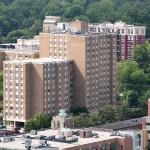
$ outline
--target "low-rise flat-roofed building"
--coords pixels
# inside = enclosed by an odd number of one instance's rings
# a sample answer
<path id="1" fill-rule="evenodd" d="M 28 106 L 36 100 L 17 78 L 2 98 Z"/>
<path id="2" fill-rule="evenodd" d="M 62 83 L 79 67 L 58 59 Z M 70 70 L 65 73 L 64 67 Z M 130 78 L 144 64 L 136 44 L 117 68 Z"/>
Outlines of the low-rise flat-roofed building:
<path id="1" fill-rule="evenodd" d="M 29 136 L 32 137 L 31 145 L 31 149 L 33 150 L 37 149 L 44 150 L 50 149 L 49 150 L 77 150 L 147 150 L 147 149 L 144 144 L 144 140 L 142 131 L 129 130 L 127 131 L 110 132 L 98 131 L 93 130 L 91 131 L 86 131 L 78 129 L 78 130 L 67 129 L 63 130 L 57 130 L 47 129 L 49 130 L 39 131 L 38 130 L 37 135 L 26 134 L 24 137 L 27 136 L 25 137 Z M 22 144 L 23 140 L 22 135 L 15 137 L 15 141 L 11 141 L 7 143 L 0 142 L 0 148 L 7 149 L 12 149 L 21 150 L 19 149 L 25 150 L 25 144 Z M 41 147 L 42 140 L 39 139 L 40 136 L 49 137 L 50 140 L 47 140 L 47 142 L 44 141 L 43 143 L 48 143 L 42 146 Z M 79 136 L 74 134 L 76 132 L 88 133 L 89 135 L 88 137 L 83 135 Z M 50 137 L 53 137 L 53 140 L 50 139 Z M 72 132 L 72 135 L 69 133 Z M 65 132 L 64 134 L 61 132 Z M 64 139 L 64 135 L 66 135 L 65 137 Z"/>
<path id="2" fill-rule="evenodd" d="M 34 36 L 32 39 L 26 39 L 22 37 L 22 38 L 17 39 L 16 48 L 17 49 L 22 50 L 20 49 L 25 50 L 39 50 L 39 35 Z"/>
<path id="3" fill-rule="evenodd" d="M 17 61 L 19 60 L 5 61 L 4 64 L 4 106 L 4 121 L 8 124 L 13 124 L 17 126 L 24 124 L 27 120 L 32 119 L 36 115 L 40 113 L 44 113 L 48 115 L 52 113 L 57 113 L 60 109 L 64 109 L 68 112 L 70 111 L 70 107 L 72 91 L 71 81 L 72 79 L 72 61 L 68 59 L 69 60 L 54 59 L 46 58 L 41 59 L 36 59 Z"/>
<path id="4" fill-rule="evenodd" d="M 39 50 L 39 35 L 34 36 L 32 39 L 31 39 L 23 37 L 20 37 L 19 40 L 18 38 L 16 43 L 10 43 L 0 44 L 0 50 L 10 50 L 14 51 L 12 50 L 25 51 L 30 51 Z"/>

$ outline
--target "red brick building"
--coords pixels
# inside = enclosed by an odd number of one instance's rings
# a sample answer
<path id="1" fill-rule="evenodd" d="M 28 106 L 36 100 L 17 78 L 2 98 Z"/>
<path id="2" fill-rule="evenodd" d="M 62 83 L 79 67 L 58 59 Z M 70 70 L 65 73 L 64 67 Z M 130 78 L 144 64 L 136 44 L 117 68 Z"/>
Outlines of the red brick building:
<path id="1" fill-rule="evenodd" d="M 113 24 L 108 22 L 106 22 L 102 24 L 90 24 L 89 27 L 89 31 L 92 32 L 100 32 L 104 33 L 105 32 L 116 33 L 117 35 L 117 59 L 118 61 L 122 61 L 128 59 L 132 59 L 132 55 L 133 51 L 132 51 L 135 46 L 140 44 L 144 44 L 145 42 L 146 27 L 144 26 L 138 26 L 130 25 L 120 21 Z"/>

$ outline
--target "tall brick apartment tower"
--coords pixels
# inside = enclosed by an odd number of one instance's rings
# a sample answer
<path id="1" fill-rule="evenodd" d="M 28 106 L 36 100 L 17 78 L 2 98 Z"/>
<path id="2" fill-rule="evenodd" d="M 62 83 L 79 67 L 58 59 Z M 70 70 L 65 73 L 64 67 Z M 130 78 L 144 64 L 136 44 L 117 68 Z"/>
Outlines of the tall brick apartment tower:
<path id="1" fill-rule="evenodd" d="M 70 32 L 63 33 L 59 32 L 43 33 L 40 34 L 40 57 L 48 57 L 57 58 L 68 59 L 68 58 L 73 60 L 73 72 L 74 76 L 73 81 L 73 88 L 72 107 L 84 106 L 91 110 L 96 110 L 100 109 L 104 105 L 111 104 L 115 103 L 116 97 L 116 91 L 115 87 L 116 79 L 116 36 L 112 34 L 106 33 L 88 33 L 88 23 L 81 21 L 70 22 Z"/>
<path id="2" fill-rule="evenodd" d="M 72 61 L 70 60 L 53 59 L 47 58 L 37 59 L 23 60 L 21 61 L 17 60 L 5 61 L 4 64 L 4 120 L 7 125 L 23 126 L 26 121 L 33 118 L 36 115 L 40 113 L 44 113 L 48 115 L 52 113 L 58 113 L 60 109 L 65 109 L 68 113 L 70 110 L 70 105 L 72 90 L 70 86 L 72 79 Z"/>
<path id="3" fill-rule="evenodd" d="M 90 24 L 89 27 L 89 32 L 99 33 L 107 33 L 105 32 L 116 33 L 117 35 L 117 59 L 118 61 L 122 61 L 128 59 L 132 59 L 133 55 L 133 47 L 134 49 L 136 45 L 143 44 L 145 43 L 146 29 L 146 27 L 144 26 L 140 26 L 130 25 L 120 21 L 113 24 L 108 22 L 105 22 L 101 24 Z"/>

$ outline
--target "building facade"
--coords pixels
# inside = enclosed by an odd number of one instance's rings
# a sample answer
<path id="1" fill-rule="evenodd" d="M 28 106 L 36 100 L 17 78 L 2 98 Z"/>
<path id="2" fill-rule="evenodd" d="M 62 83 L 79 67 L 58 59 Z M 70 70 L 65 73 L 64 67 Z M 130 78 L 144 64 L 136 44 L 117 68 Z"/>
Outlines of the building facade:
<path id="1" fill-rule="evenodd" d="M 95 142 L 89 142 L 79 145 L 75 145 L 71 147 L 65 148 L 65 150 L 79 150 L 77 149 L 85 150 L 83 149 L 96 150 L 94 149 L 99 150 L 147 150 L 147 145 L 144 144 L 144 141 L 148 139 L 144 139 L 142 131 L 135 131 L 127 130 L 125 131 L 121 131 L 114 133 L 117 135 L 113 135 L 113 133 L 109 134 L 110 137 L 107 137 L 108 132 L 104 132 L 103 135 L 105 138 L 105 140 L 102 140 L 96 141 L 95 139 Z M 87 139 L 92 140 L 89 136 Z M 100 138 L 103 139 L 103 137 L 99 135 Z M 94 132 L 96 133 L 101 133 L 99 132 Z"/>
<path id="2" fill-rule="evenodd" d="M 106 33 L 104 32 L 116 33 L 117 35 L 117 59 L 118 61 L 122 61 L 128 59 L 132 59 L 133 55 L 133 47 L 134 49 L 136 45 L 143 44 L 145 43 L 146 27 L 144 26 L 138 26 L 130 25 L 120 21 L 113 24 L 108 22 L 104 22 L 103 24 L 90 24 L 89 27 L 89 32 L 99 32 Z"/>
<path id="3" fill-rule="evenodd" d="M 1 44 L 0 45 L 0 71 L 3 70 L 3 61 L 8 60 L 21 60 L 34 59 L 39 58 L 39 36 L 35 36 L 33 39 L 22 39 L 24 38 L 17 39 L 17 43 Z"/>
<path id="4" fill-rule="evenodd" d="M 144 142 L 149 144 L 147 145 L 150 145 L 150 99 L 148 99 L 148 112 L 147 116 L 143 117 L 142 120 L 142 127 L 143 131 L 144 129 L 148 131 L 149 132 L 145 133 L 145 138 L 146 136 L 148 140 Z"/>
<path id="5" fill-rule="evenodd" d="M 15 60 L 11 61 L 5 61 L 4 64 L 4 117 L 4 121 L 9 125 L 19 126 L 24 124 L 27 120 L 31 119 L 36 115 L 40 113 L 44 113 L 48 115 L 52 113 L 57 113 L 60 109 L 64 109 L 69 112 L 70 111 L 71 95 L 72 90 L 70 85 L 72 76 L 72 60 L 48 59 L 36 59 L 34 60 L 29 60 L 19 61 Z"/>
<path id="6" fill-rule="evenodd" d="M 76 20 L 77 21 L 67 22 L 61 22 L 61 21 L 60 17 L 56 16 L 46 16 L 44 21 L 43 30 L 45 32 L 57 33 L 64 32 L 68 31 L 72 33 L 84 33 L 88 31 L 90 33 L 114 33 L 118 36 L 116 36 L 117 48 L 117 59 L 118 61 L 122 61 L 128 59 L 132 59 L 133 57 L 133 50 L 136 46 L 140 44 L 144 44 L 146 39 L 146 27 L 144 26 L 138 26 L 127 24 L 124 22 L 120 21 L 113 24 L 109 22 L 105 22 L 101 24 L 100 23 L 92 24 L 88 24 L 87 22 Z"/>
<path id="7" fill-rule="evenodd" d="M 0 48 L 0 70 L 3 70 L 3 62 L 7 60 L 7 61 L 10 60 L 21 60 L 34 59 L 39 58 L 39 51 L 20 51 L 16 50 L 18 51 L 14 50 L 1 50 Z"/>
<path id="8" fill-rule="evenodd" d="M 43 22 L 43 31 L 46 32 L 54 32 L 56 29 L 57 22 L 58 24 L 60 21 L 60 17 L 58 16 L 46 16 Z"/>
<path id="9" fill-rule="evenodd" d="M 106 33 L 95 33 L 91 34 L 85 33 L 80 34 L 64 33 L 40 33 L 40 57 L 48 57 L 57 58 L 68 59 L 68 58 L 73 60 L 73 75 L 74 73 L 73 84 L 74 92 L 73 96 L 72 107 L 77 107 L 79 106 L 86 107 L 90 110 L 97 110 L 104 105 L 110 104 L 114 104 L 116 99 L 116 86 L 115 88 L 116 80 L 116 36 L 112 34 Z M 87 28 L 87 26 L 78 26 L 86 29 L 79 29 L 85 31 Z"/>
<path id="10" fill-rule="evenodd" d="M 14 51 L 2 51 L 3 55 L 2 63 L 5 59 L 4 66 L 4 121 L 15 124 L 23 123 L 32 118 L 39 113 L 43 113 L 47 114 L 54 113 L 58 113 L 60 109 L 63 109 L 70 113 L 70 108 L 85 107 L 89 110 L 94 111 L 101 109 L 104 105 L 115 104 L 116 100 L 116 65 L 117 61 L 116 54 L 116 35 L 109 33 L 88 33 L 88 23 L 86 22 L 77 20 L 70 23 L 70 29 L 64 32 L 60 31 L 58 32 L 49 26 L 53 21 L 55 26 L 59 23 L 60 18 L 46 17 L 48 21 L 43 22 L 50 27 L 43 27 L 45 32 L 40 33 L 39 42 L 40 51 Z M 32 45 L 32 42 L 20 40 L 17 45 L 18 46 Z M 34 43 L 33 44 L 37 43 L 37 39 Z M 46 28 L 51 28 L 50 30 Z"/>
<path id="11" fill-rule="evenodd" d="M 26 39 L 22 38 L 18 39 L 17 38 L 16 49 L 23 50 L 33 51 L 34 50 L 39 50 L 39 35 L 34 36 L 32 39 Z"/>
<path id="12" fill-rule="evenodd" d="M 73 129 L 63 128 L 61 129 L 54 129 L 56 130 L 50 129 L 42 130 L 37 132 L 37 135 L 31 135 L 33 137 L 31 143 L 31 149 L 37 149 L 41 149 L 41 147 L 45 150 L 49 149 L 50 150 L 147 150 L 147 144 L 146 146 L 144 142 L 145 140 L 142 131 L 129 130 L 123 131 L 114 132 L 110 131 L 100 131 L 96 130 L 80 129 Z M 21 141 L 20 139 L 20 135 L 16 135 L 14 141 L 9 141 L 6 143 L 3 142 L 4 140 L 1 141 L 0 148 L 3 149 L 12 149 L 12 147 L 17 150 L 24 150 L 26 149 L 25 144 L 22 144 L 22 142 L 27 140 L 23 137 Z M 42 137 L 46 140 L 40 140 L 39 137 Z M 30 135 L 29 133 L 28 134 L 24 134 L 25 136 L 26 137 Z M 47 140 L 45 139 L 49 139 L 52 138 L 52 140 Z M 6 138 L 8 137 L 5 138 L 6 140 L 10 137 Z M 36 148 L 35 147 L 36 144 Z"/>
<path id="13" fill-rule="evenodd" d="M 59 129 L 68 128 L 72 129 L 74 126 L 73 121 L 73 117 L 68 115 L 65 111 L 66 110 L 60 110 L 58 115 L 54 116 L 53 117 L 51 123 L 51 129 Z"/>

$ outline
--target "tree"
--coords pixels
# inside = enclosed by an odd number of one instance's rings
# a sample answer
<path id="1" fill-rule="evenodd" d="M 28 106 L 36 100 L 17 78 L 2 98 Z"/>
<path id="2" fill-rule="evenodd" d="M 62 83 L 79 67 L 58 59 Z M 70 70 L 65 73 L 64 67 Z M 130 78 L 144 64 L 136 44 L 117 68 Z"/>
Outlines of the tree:
<path id="1" fill-rule="evenodd" d="M 78 128 L 83 127 L 89 127 L 94 125 L 94 123 L 92 121 L 91 116 L 90 118 L 89 114 L 85 113 L 83 113 L 78 116 L 76 116 L 73 118 L 74 122 L 74 126 Z"/>
<path id="2" fill-rule="evenodd" d="M 82 113 L 89 113 L 89 112 L 86 107 L 77 107 L 75 108 L 71 108 L 71 113 L 75 116 L 76 116 Z"/>
<path id="3" fill-rule="evenodd" d="M 147 90 L 143 95 L 141 98 L 140 102 L 140 106 L 142 110 L 142 114 L 145 115 L 147 115 L 147 112 L 148 108 L 147 110 L 148 106 L 148 100 L 150 97 L 150 90 Z"/>
<path id="4" fill-rule="evenodd" d="M 134 77 L 139 78 L 140 78 L 142 73 L 140 70 L 138 63 L 134 61 L 126 61 L 124 62 L 119 64 L 118 67 L 117 76 L 118 80 L 117 78 L 118 82 L 118 90 L 122 92 L 121 93 L 128 90 L 132 90 L 136 88 L 135 84 L 137 84 L 136 80 L 137 81 Z"/>
<path id="5" fill-rule="evenodd" d="M 146 44 L 144 45 L 140 45 L 135 48 L 134 53 L 134 59 L 140 66 L 140 67 L 144 69 L 144 71 L 148 72 L 146 71 L 149 71 L 147 69 L 149 68 L 150 64 L 150 47 Z"/>
<path id="6" fill-rule="evenodd" d="M 40 31 L 41 33 L 42 29 L 42 21 L 38 19 L 37 18 L 34 22 L 34 23 L 30 29 L 29 28 L 29 33 L 27 33 L 29 37 L 33 37 L 34 35 L 38 35 Z"/>
<path id="7" fill-rule="evenodd" d="M 46 128 L 50 126 L 51 118 L 50 119 L 47 115 L 43 114 L 40 114 L 36 116 L 32 119 L 28 121 L 27 122 L 25 125 L 25 127 L 26 131 L 37 130 L 42 128 Z"/>
<path id="8" fill-rule="evenodd" d="M 7 39 L 5 41 L 6 36 L 14 31 L 28 29 L 27 37 L 30 37 L 35 35 L 38 31 L 35 27 L 31 28 L 34 23 L 39 30 L 39 22 L 38 24 L 38 28 L 34 21 L 37 20 L 43 21 L 45 15 L 56 15 L 60 16 L 65 21 L 69 21 L 77 18 L 87 20 L 91 22 L 102 22 L 107 21 L 114 22 L 118 20 L 126 21 L 128 23 L 139 25 L 147 25 L 147 34 L 149 37 L 150 29 L 150 20 L 149 5 L 149 1 L 145 0 L 144 1 L 136 0 L 132 1 L 126 0 L 41 0 L 0 0 L 0 43 L 4 42 L 8 42 Z M 9 40 L 14 42 L 15 37 L 11 37 L 14 38 Z M 42 24 L 40 22 L 40 29 L 42 28 Z"/>
<path id="9" fill-rule="evenodd" d="M 139 70 L 139 66 L 137 62 L 136 61 L 132 61 L 128 60 L 129 61 L 126 61 L 122 63 L 121 62 L 118 66 L 118 77 L 117 75 L 118 79 L 119 82 L 128 83 L 126 82 L 130 83 L 131 81 L 131 74 L 134 73 L 134 72 Z"/>
<path id="10" fill-rule="evenodd" d="M 78 116 L 73 116 L 74 122 L 74 126 L 77 128 L 83 128 L 88 127 L 101 125 L 107 123 L 113 123 L 113 122 L 125 120 L 141 116 L 141 110 L 139 109 L 134 109 L 130 108 L 128 104 L 121 103 L 117 105 L 112 107 L 113 106 L 104 106 L 103 109 L 99 110 L 99 112 L 95 112 L 83 113 L 76 115 Z"/>
<path id="11" fill-rule="evenodd" d="M 135 48 L 133 56 L 134 56 L 134 61 L 126 61 L 118 65 L 118 97 L 120 102 L 126 102 L 131 108 L 135 107 L 140 110 L 138 111 L 139 116 L 148 114 L 147 113 L 147 100 L 150 96 L 149 88 L 150 80 L 150 48 L 148 44 L 146 44 L 144 45 L 138 46 Z"/>
<path id="12" fill-rule="evenodd" d="M 129 90 L 128 97 L 128 103 L 130 107 L 137 107 L 139 103 L 139 99 L 138 94 L 136 90 L 131 90 L 130 92 Z"/>
<path id="13" fill-rule="evenodd" d="M 17 39 L 23 36 L 23 37 L 27 37 L 28 35 L 28 30 L 26 29 L 17 29 L 19 30 L 14 30 L 8 34 L 6 38 L 5 37 L 5 41 L 12 43 L 17 41 Z"/>
<path id="14" fill-rule="evenodd" d="M 1 2 L 7 5 L 11 3 L 12 3 L 13 0 L 0 0 L 0 2 Z"/>

